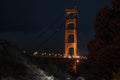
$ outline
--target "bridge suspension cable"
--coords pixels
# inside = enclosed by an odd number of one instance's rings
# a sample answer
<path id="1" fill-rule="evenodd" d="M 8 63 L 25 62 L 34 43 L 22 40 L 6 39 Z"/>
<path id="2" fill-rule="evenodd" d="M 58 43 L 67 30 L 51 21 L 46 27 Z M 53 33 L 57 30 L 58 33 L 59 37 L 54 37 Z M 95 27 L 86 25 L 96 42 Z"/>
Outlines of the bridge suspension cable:
<path id="1" fill-rule="evenodd" d="M 64 22 L 59 26 L 58 26 L 56 30 L 45 40 L 38 45 L 37 47 L 39 47 L 40 45 L 41 48 L 47 44 L 57 33 L 58 32 L 62 31 L 62 29 L 64 29 L 63 25 L 64 27 Z M 61 28 L 61 26 L 62 26 L 62 27 Z"/>
<path id="2" fill-rule="evenodd" d="M 47 25 L 44 29 L 43 27 L 42 30 L 38 31 L 41 33 L 37 34 L 38 35 L 34 38 L 33 38 L 32 42 L 35 42 L 33 41 L 38 40 L 44 36 L 46 35 L 44 34 L 48 32 L 46 31 L 50 31 L 50 29 L 53 29 L 57 26 L 55 26 L 58 22 L 59 24 L 59 21 L 63 18 L 62 15 L 58 16 L 53 22 L 53 23 L 48 26 Z"/>

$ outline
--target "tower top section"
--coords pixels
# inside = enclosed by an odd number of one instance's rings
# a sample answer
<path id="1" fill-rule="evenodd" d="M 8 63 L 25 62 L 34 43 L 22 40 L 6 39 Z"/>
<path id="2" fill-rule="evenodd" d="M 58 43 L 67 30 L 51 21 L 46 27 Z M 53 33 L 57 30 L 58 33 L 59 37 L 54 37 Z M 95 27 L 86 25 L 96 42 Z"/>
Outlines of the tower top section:
<path id="1" fill-rule="evenodd" d="M 76 17 L 78 13 L 77 8 L 77 4 L 76 6 L 77 0 L 73 0 L 72 3 L 72 8 L 69 8 L 65 9 L 66 15 L 69 15 L 74 14 L 75 18 Z M 75 14 L 76 14 L 76 15 L 75 16 Z"/>
<path id="2" fill-rule="evenodd" d="M 72 14 L 77 13 L 77 9 L 67 9 L 65 10 L 66 14 L 72 13 L 74 13 Z"/>
<path id="3" fill-rule="evenodd" d="M 71 9 L 67 9 L 65 10 L 66 16 L 67 19 L 69 17 L 67 16 L 75 15 L 72 17 L 76 17 L 77 15 L 77 9 L 75 8 Z"/>

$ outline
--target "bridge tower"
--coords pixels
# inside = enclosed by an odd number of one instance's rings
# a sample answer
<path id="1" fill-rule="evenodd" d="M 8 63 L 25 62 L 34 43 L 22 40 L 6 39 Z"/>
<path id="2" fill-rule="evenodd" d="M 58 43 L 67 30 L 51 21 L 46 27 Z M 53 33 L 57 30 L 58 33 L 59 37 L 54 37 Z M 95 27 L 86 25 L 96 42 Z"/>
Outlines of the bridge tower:
<path id="1" fill-rule="evenodd" d="M 77 9 L 75 8 L 71 9 L 66 9 L 65 11 L 66 15 L 65 26 L 65 53 L 64 58 L 79 58 L 78 54 L 77 53 L 77 28 L 76 30 L 77 26 Z M 72 50 L 72 54 L 71 56 L 71 51 L 69 50 Z"/>

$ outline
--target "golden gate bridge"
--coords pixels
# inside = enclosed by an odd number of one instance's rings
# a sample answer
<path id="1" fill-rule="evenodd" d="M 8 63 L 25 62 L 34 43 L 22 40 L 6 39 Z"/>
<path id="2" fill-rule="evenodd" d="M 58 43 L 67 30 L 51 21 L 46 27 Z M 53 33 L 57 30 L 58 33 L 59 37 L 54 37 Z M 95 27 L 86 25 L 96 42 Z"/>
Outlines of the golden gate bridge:
<path id="1" fill-rule="evenodd" d="M 65 32 L 65 42 L 64 40 L 65 47 L 64 45 L 65 50 L 64 53 L 60 54 L 61 53 L 45 53 L 47 52 L 38 53 L 36 50 L 33 54 L 33 56 L 34 56 L 41 59 L 41 58 L 43 59 L 47 59 L 47 60 L 51 59 L 55 61 L 61 62 L 62 65 L 65 65 L 66 70 L 68 71 L 76 74 L 77 72 L 77 63 L 78 63 L 83 59 L 85 59 L 86 61 L 87 57 L 86 56 L 82 56 L 79 54 L 77 48 L 78 50 L 77 45 L 78 45 L 77 42 L 77 18 L 78 12 L 76 6 L 74 8 L 70 9 L 66 9 L 65 12 L 65 22 L 64 20 L 65 24 L 65 28 L 64 26 Z M 58 32 L 61 27 L 61 25 L 50 37 L 43 42 L 42 43 L 44 46 L 44 42 L 45 43 Z M 48 27 L 48 29 L 50 28 L 52 27 Z"/>

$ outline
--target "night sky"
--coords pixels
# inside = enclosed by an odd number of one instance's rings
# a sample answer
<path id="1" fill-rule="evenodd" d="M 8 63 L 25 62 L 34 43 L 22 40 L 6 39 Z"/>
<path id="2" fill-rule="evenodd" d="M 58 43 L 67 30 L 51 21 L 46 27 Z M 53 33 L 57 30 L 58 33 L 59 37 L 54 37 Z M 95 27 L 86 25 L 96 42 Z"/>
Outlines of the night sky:
<path id="1" fill-rule="evenodd" d="M 78 45 L 79 53 L 83 54 L 87 54 L 87 47 L 86 47 L 89 40 L 91 40 L 94 36 L 94 31 L 93 29 L 94 25 L 94 21 L 96 13 L 100 10 L 99 9 L 105 5 L 110 5 L 110 0 L 1 0 L 0 3 L 0 38 L 5 39 L 15 44 L 21 48 L 25 48 L 33 50 L 37 50 L 52 49 L 57 50 L 63 52 L 64 50 L 64 39 L 65 11 L 66 8 L 73 8 L 75 3 L 76 3 L 78 11 Z"/>

